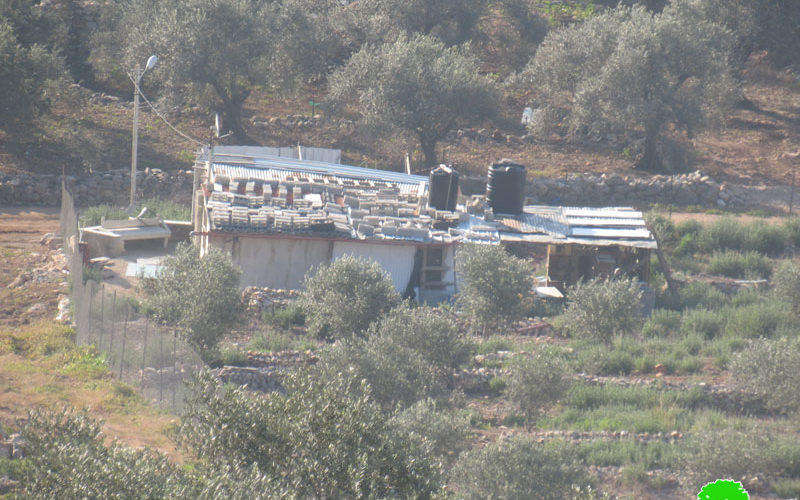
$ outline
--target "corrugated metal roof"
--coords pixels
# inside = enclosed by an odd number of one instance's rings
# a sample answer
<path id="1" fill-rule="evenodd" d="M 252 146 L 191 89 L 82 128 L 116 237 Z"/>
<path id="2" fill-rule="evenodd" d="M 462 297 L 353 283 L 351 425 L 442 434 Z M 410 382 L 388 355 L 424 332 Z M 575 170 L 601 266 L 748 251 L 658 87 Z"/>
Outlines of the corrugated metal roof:
<path id="1" fill-rule="evenodd" d="M 214 153 L 214 172 L 236 168 L 237 177 L 267 180 L 282 180 L 291 175 L 299 174 L 314 179 L 333 179 L 364 180 L 379 182 L 388 182 L 395 185 L 403 192 L 415 192 L 423 195 L 427 190 L 428 177 L 405 174 L 405 173 L 351 166 L 338 164 L 265 155 L 218 154 Z"/>

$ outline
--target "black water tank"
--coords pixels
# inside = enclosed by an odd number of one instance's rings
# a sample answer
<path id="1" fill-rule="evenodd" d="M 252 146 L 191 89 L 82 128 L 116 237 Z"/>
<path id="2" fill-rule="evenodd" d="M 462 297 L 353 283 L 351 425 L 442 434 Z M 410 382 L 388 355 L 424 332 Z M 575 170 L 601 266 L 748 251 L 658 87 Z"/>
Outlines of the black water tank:
<path id="1" fill-rule="evenodd" d="M 442 165 L 431 171 L 429 179 L 429 206 L 438 210 L 454 211 L 456 207 L 456 203 L 458 195 L 458 184 L 459 174 L 451 168 Z"/>
<path id="2" fill-rule="evenodd" d="M 488 172 L 487 195 L 487 201 L 494 213 L 498 213 L 520 215 L 523 211 L 525 192 L 525 167 L 508 160 L 503 160 L 490 166 Z"/>

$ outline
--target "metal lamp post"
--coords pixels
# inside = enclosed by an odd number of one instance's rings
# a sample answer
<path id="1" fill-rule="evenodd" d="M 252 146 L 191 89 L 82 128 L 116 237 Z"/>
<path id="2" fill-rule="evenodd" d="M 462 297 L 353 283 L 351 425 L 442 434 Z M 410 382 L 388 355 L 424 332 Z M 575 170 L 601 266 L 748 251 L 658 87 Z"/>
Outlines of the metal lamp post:
<path id="1" fill-rule="evenodd" d="M 132 77 L 135 81 L 134 98 L 134 111 L 132 140 L 131 173 L 130 205 L 128 209 L 131 213 L 135 210 L 136 178 L 137 162 L 138 134 L 139 97 L 140 91 L 140 85 L 142 78 L 146 71 L 153 68 L 156 64 L 158 60 L 157 55 L 152 55 L 148 59 L 144 69 L 136 68 Z"/>

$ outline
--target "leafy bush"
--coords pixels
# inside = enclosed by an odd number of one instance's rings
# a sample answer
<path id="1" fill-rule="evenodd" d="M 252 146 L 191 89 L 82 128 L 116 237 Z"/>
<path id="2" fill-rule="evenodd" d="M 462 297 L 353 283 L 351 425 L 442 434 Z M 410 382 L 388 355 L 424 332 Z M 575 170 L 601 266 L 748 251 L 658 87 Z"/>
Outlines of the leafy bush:
<path id="1" fill-rule="evenodd" d="M 351 372 L 326 372 L 322 378 L 306 372 L 293 372 L 284 379 L 285 395 L 274 393 L 268 398 L 257 397 L 242 388 L 222 388 L 221 384 L 207 373 L 199 374 L 178 432 L 180 442 L 207 461 L 210 469 L 224 468 L 253 469 L 268 478 L 270 483 L 290 492 L 288 496 L 298 498 L 344 498 L 429 496 L 440 489 L 440 469 L 431 456 L 431 444 L 422 437 L 390 425 L 389 419 L 372 399 L 368 383 Z"/>
<path id="2" fill-rule="evenodd" d="M 703 282 L 693 282 L 687 284 L 678 291 L 677 298 L 668 294 L 659 297 L 659 307 L 681 311 L 682 310 L 701 307 L 712 309 L 720 308 L 728 303 L 728 297 L 722 292 L 711 284 Z"/>
<path id="3" fill-rule="evenodd" d="M 672 220 L 663 215 L 651 212 L 645 213 L 645 219 L 648 227 L 658 239 L 661 245 L 668 245 L 673 243 L 677 237 L 676 228 Z"/>
<path id="4" fill-rule="evenodd" d="M 733 218 L 729 217 L 725 217 L 717 220 L 703 227 L 699 235 L 700 243 L 702 248 L 707 251 L 742 250 L 744 246 L 745 236 L 745 231 L 740 222 Z"/>
<path id="5" fill-rule="evenodd" d="M 725 333 L 731 337 L 746 338 L 771 337 L 775 336 L 776 332 L 786 331 L 797 327 L 797 317 L 781 303 L 771 302 L 759 302 L 740 307 L 730 308 L 725 327 Z"/>
<path id="6" fill-rule="evenodd" d="M 436 397 L 442 395 L 455 368 L 469 357 L 469 346 L 455 325 L 448 317 L 429 308 L 417 308 L 399 307 L 388 314 L 384 319 L 370 327 L 366 339 L 354 338 L 341 342 L 322 355 L 322 363 L 325 369 L 332 371 L 351 370 L 360 377 L 370 381 L 374 399 L 389 410 L 399 403 L 408 406 L 426 397 Z"/>
<path id="7" fill-rule="evenodd" d="M 747 226 L 745 230 L 745 238 L 743 244 L 743 249 L 757 252 L 763 255 L 778 256 L 782 254 L 786 248 L 787 244 L 787 235 L 784 227 L 763 222 L 755 221 Z"/>
<path id="8" fill-rule="evenodd" d="M 147 217 L 159 217 L 164 220 L 191 221 L 191 208 L 187 205 L 180 204 L 170 200 L 158 198 L 150 198 L 140 202 L 137 212 L 143 207 L 147 207 L 148 211 L 145 215 Z"/>
<path id="9" fill-rule="evenodd" d="M 687 336 L 694 334 L 699 334 L 710 340 L 720 335 L 723 331 L 725 325 L 726 319 L 725 315 L 720 310 L 712 310 L 704 309 L 694 309 L 684 312 L 682 316 L 680 330 L 682 335 Z"/>
<path id="10" fill-rule="evenodd" d="M 800 340 L 795 339 L 765 340 L 755 341 L 733 358 L 730 364 L 730 371 L 737 386 L 741 389 L 763 398 L 768 408 L 776 412 L 787 413 L 800 408 L 800 373 L 797 368 L 800 364 Z"/>
<path id="11" fill-rule="evenodd" d="M 782 302 L 790 305 L 792 312 L 797 315 L 800 314 L 800 265 L 795 261 L 784 260 L 779 264 L 774 273 L 772 280 L 776 298 Z"/>
<path id="12" fill-rule="evenodd" d="M 642 331 L 644 337 L 665 337 L 670 336 L 679 331 L 681 320 L 681 315 L 679 312 L 667 309 L 655 309 L 644 325 Z"/>
<path id="13" fill-rule="evenodd" d="M 633 333 L 642 325 L 641 302 L 642 293 L 638 283 L 630 279 L 612 280 L 595 279 L 591 281 L 579 283 L 569 291 L 567 308 L 563 316 L 563 324 L 570 334 L 576 337 L 590 338 L 609 343 L 615 335 Z"/>
<path id="14" fill-rule="evenodd" d="M 539 412 L 558 401 L 571 386 L 571 378 L 565 363 L 553 355 L 539 355 L 534 357 L 515 360 L 507 392 L 510 399 L 524 414 L 529 427 L 533 426 Z"/>
<path id="15" fill-rule="evenodd" d="M 757 252 L 748 252 L 743 254 L 731 251 L 717 252 L 712 256 L 709 265 L 709 272 L 713 274 L 717 274 L 733 278 L 749 278 L 753 279 L 764 278 L 768 278 L 772 271 L 772 265 L 768 259 Z"/>
<path id="16" fill-rule="evenodd" d="M 461 457 L 450 473 L 450 482 L 458 498 L 473 500 L 489 498 L 521 499 L 526 498 L 535 498 L 541 500 L 561 500 L 572 497 L 573 485 L 586 485 L 589 481 L 589 477 L 585 469 L 579 465 L 574 448 L 562 443 L 546 445 L 539 443 L 527 436 L 519 436 L 498 441 L 483 448 L 469 451 Z"/>
<path id="17" fill-rule="evenodd" d="M 219 341 L 239 318 L 242 307 L 239 291 L 240 270 L 233 265 L 228 254 L 217 248 L 209 248 L 208 253 L 201 258 L 199 248 L 188 243 L 180 243 L 173 254 L 164 259 L 162 268 L 156 278 L 141 281 L 141 288 L 146 297 L 145 305 L 152 310 L 157 318 L 178 329 L 179 333 L 204 356 L 208 356 Z"/>
<path id="18" fill-rule="evenodd" d="M 683 235 L 674 250 L 673 253 L 675 256 L 682 257 L 693 255 L 699 248 L 696 235 L 692 234 Z"/>
<path id="19" fill-rule="evenodd" d="M 781 226 L 787 239 L 787 243 L 792 246 L 796 247 L 800 247 L 800 217 L 791 217 L 793 218 L 786 219 Z"/>
<path id="20" fill-rule="evenodd" d="M 454 459 L 463 450 L 467 448 L 471 428 L 469 415 L 439 408 L 438 404 L 432 399 L 426 399 L 418 402 L 394 416 L 390 421 L 390 427 L 399 430 L 401 434 L 409 434 L 413 433 L 423 436 L 432 443 L 434 455 Z"/>
<path id="21" fill-rule="evenodd" d="M 495 353 L 499 351 L 508 351 L 513 348 L 513 344 L 507 337 L 496 335 L 490 337 L 477 344 L 476 351 L 479 354 L 484 354 Z"/>
<path id="22" fill-rule="evenodd" d="M 306 319 L 302 307 L 294 303 L 274 311 L 274 312 L 265 310 L 262 314 L 262 320 L 272 325 L 286 330 L 295 325 L 303 325 Z"/>
<path id="23" fill-rule="evenodd" d="M 198 498 L 201 492 L 200 482 L 169 461 L 167 457 L 148 450 L 133 451 L 115 443 L 105 446 L 100 423 L 93 420 L 84 413 L 64 409 L 59 411 L 45 410 L 35 410 L 31 412 L 22 433 L 26 442 L 25 453 L 28 466 L 22 479 L 26 490 L 39 498 Z"/>
<path id="24" fill-rule="evenodd" d="M 703 226 L 699 221 L 692 219 L 687 219 L 682 221 L 675 225 L 675 229 L 677 233 L 681 238 L 685 237 L 689 235 L 697 236 L 702 230 Z"/>
<path id="25" fill-rule="evenodd" d="M 498 328 L 520 318 L 526 309 L 525 304 L 530 294 L 532 280 L 528 264 L 523 260 L 508 254 L 500 245 L 469 245 L 461 247 L 456 255 L 456 270 L 461 281 L 457 298 L 457 302 L 469 318 L 476 331 L 485 335 L 488 328 Z"/>
<path id="26" fill-rule="evenodd" d="M 383 314 L 400 303 L 400 298 L 390 278 L 377 262 L 349 256 L 345 256 L 320 269 L 316 273 L 310 272 L 305 276 L 304 287 L 298 302 L 306 314 L 309 333 L 318 337 L 338 339 L 363 335 L 369 325 Z"/>

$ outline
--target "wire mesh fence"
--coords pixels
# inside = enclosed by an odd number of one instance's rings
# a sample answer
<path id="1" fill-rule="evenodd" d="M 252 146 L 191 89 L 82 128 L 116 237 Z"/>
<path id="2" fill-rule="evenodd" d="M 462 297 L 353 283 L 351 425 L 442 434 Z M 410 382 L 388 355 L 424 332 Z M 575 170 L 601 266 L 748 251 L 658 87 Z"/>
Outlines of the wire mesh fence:
<path id="1" fill-rule="evenodd" d="M 79 345 L 93 345 L 106 358 L 111 374 L 122 381 L 138 388 L 144 398 L 155 402 L 164 409 L 179 410 L 183 402 L 186 383 L 203 364 L 197 352 L 170 329 L 143 314 L 139 304 L 127 290 L 99 283 L 94 278 L 96 273 L 88 272 L 81 243 L 77 214 L 72 193 L 65 182 L 62 186 L 61 229 L 64 242 L 64 249 L 70 272 L 70 295 L 76 340 Z"/>

